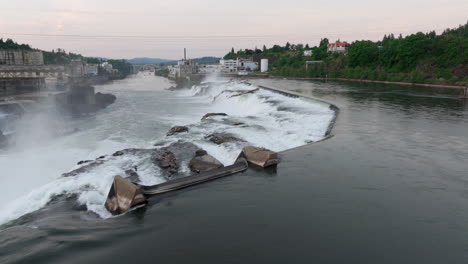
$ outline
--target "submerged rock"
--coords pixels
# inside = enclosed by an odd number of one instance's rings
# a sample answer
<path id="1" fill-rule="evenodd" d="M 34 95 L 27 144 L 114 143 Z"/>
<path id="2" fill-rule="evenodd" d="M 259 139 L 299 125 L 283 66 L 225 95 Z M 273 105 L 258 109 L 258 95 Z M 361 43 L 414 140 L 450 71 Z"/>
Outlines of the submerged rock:
<path id="1" fill-rule="evenodd" d="M 230 98 L 235 97 L 241 96 L 247 94 L 254 93 L 260 90 L 260 88 L 258 88 L 251 90 L 242 92 L 231 96 Z"/>
<path id="2" fill-rule="evenodd" d="M 214 133 L 216 134 L 212 134 L 205 137 L 206 138 L 210 140 L 212 142 L 219 145 L 224 143 L 231 142 L 245 142 L 245 141 L 236 137 L 230 135 L 224 134 Z"/>
<path id="3" fill-rule="evenodd" d="M 215 116 L 229 116 L 225 113 L 208 113 L 204 115 L 201 119 L 202 120 L 204 120 L 208 118 L 208 117 Z"/>
<path id="4" fill-rule="evenodd" d="M 130 169 L 125 171 L 126 176 L 126 180 L 127 179 L 133 183 L 136 183 L 140 181 L 138 173 L 134 170 L 132 169 Z"/>
<path id="5" fill-rule="evenodd" d="M 194 172 L 199 173 L 215 169 L 225 167 L 222 163 L 212 156 L 208 154 L 205 150 L 198 150 L 196 153 L 194 158 L 190 161 L 189 166 L 191 171 Z"/>
<path id="6" fill-rule="evenodd" d="M 6 146 L 7 138 L 4 136 L 2 131 L 0 129 L 0 148 L 1 148 L 5 146 Z"/>
<path id="7" fill-rule="evenodd" d="M 167 136 L 171 136 L 178 133 L 187 132 L 189 131 L 189 128 L 185 126 L 175 126 L 170 129 L 166 135 Z"/>

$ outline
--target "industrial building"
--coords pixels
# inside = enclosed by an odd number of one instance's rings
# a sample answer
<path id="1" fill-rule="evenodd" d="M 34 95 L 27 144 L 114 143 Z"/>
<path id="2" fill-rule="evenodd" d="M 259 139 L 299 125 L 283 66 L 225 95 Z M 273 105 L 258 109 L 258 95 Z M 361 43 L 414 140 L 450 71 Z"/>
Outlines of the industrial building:
<path id="1" fill-rule="evenodd" d="M 43 55 L 41 51 L 29 50 L 20 50 L 0 49 L 0 65 L 12 65 L 16 66 L 25 65 L 44 65 Z"/>
<path id="2" fill-rule="evenodd" d="M 241 72 L 251 72 L 259 69 L 259 67 L 258 62 L 254 62 L 252 58 L 237 58 L 237 60 L 220 60 L 221 70 L 221 71 L 226 73 Z"/>

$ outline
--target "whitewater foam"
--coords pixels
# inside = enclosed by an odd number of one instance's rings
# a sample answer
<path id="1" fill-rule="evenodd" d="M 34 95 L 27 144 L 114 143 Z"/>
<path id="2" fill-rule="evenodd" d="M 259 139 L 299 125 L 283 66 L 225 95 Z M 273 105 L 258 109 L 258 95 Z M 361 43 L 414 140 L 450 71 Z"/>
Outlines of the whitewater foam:
<path id="1" fill-rule="evenodd" d="M 62 173 L 81 167 L 75 165 L 78 160 L 93 159 L 104 154 L 131 147 L 143 147 L 152 148 L 153 144 L 166 145 L 181 140 L 194 143 L 205 150 L 226 165 L 232 164 L 244 145 L 253 145 L 277 151 L 281 151 L 323 139 L 334 114 L 328 106 L 308 99 L 289 97 L 270 91 L 261 89 L 254 93 L 231 97 L 241 92 L 257 88 L 244 82 L 213 79 L 187 90 L 170 92 L 159 89 L 152 91 L 142 84 L 135 92 L 122 94 L 118 99 L 115 111 L 99 113 L 97 117 L 104 116 L 101 123 L 95 121 L 96 128 L 57 138 L 35 147 L 0 153 L 0 165 L 3 169 L 1 180 L 3 186 L 16 187 L 11 192 L 1 196 L 4 202 L 0 207 L 0 225 L 41 208 L 57 195 L 77 195 L 77 201 L 89 210 L 104 218 L 111 216 L 103 206 L 114 176 L 124 174 L 124 170 L 137 165 L 141 183 L 145 185 L 159 184 L 165 181 L 157 167 L 153 165 L 148 156 L 128 155 L 117 157 L 107 156 L 103 165 L 73 177 L 60 177 Z M 155 100 L 163 95 L 170 101 L 153 114 L 149 110 L 140 116 L 145 120 L 134 120 L 138 113 L 133 115 L 125 114 L 129 107 L 138 112 L 138 104 L 151 104 L 150 94 Z M 206 136 L 214 133 L 223 133 L 235 136 L 247 142 L 234 142 L 217 145 L 209 141 Z M 174 125 L 187 125 L 190 129 L 189 133 L 183 133 L 170 137 L 165 137 L 163 131 Z M 155 122 L 162 128 L 154 132 L 159 137 L 147 136 L 146 143 L 141 137 L 143 129 L 150 130 L 155 128 L 147 123 Z M 203 115 L 210 112 L 222 112 L 229 115 L 212 117 L 207 120 L 199 120 Z M 144 76 L 146 85 L 154 85 L 147 79 L 152 77 Z M 142 97 L 134 98 L 132 93 L 144 93 Z M 19 184 L 22 188 L 22 192 L 14 192 Z M 145 136 L 153 131 L 144 131 Z M 118 132 L 122 129 L 126 129 L 125 133 Z"/>

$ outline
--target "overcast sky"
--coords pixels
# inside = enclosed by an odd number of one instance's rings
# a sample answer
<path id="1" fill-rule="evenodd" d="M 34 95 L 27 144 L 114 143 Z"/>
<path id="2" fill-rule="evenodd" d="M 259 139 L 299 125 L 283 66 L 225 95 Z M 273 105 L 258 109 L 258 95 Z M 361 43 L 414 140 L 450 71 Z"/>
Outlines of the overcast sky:
<path id="1" fill-rule="evenodd" d="M 37 48 L 48 50 L 60 48 L 85 55 L 114 58 L 153 57 L 176 59 L 183 57 L 183 48 L 187 47 L 189 57 L 214 56 L 222 56 L 233 47 L 237 49 L 269 46 L 289 42 L 316 45 L 322 37 L 351 41 L 365 39 L 377 40 L 382 38 L 384 34 L 391 33 L 407 35 L 419 31 L 425 32 L 434 29 L 438 32 L 448 27 L 453 28 L 468 21 L 468 0 L 396 0 L 386 1 L 364 0 L 268 0 L 110 0 L 0 0 L 0 37 L 13 39 L 19 42 L 28 43 Z"/>

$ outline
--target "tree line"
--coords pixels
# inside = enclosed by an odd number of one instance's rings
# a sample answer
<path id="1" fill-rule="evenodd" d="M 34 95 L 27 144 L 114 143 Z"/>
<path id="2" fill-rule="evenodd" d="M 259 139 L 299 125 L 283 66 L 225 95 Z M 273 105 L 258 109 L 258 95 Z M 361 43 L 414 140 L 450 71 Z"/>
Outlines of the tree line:
<path id="1" fill-rule="evenodd" d="M 405 81 L 419 83 L 435 83 L 468 84 L 468 23 L 455 28 L 444 30 L 440 35 L 433 31 L 426 33 L 419 32 L 404 37 L 400 34 L 397 38 L 394 34 L 385 35 L 382 40 L 376 41 L 365 40 L 355 41 L 347 46 L 346 53 L 335 53 L 326 51 L 330 40 L 323 38 L 318 46 L 310 47 L 308 45 L 287 43 L 283 46 L 275 45 L 271 48 L 253 49 L 248 49 L 236 51 L 232 49 L 223 59 L 234 59 L 238 57 L 252 57 L 258 61 L 263 58 L 268 58 L 270 62 L 272 73 L 283 76 L 304 77 L 328 77 L 362 79 L 389 81 Z M 312 50 L 312 56 L 304 56 L 304 50 Z M 306 61 L 322 61 L 309 65 L 306 70 Z"/>

